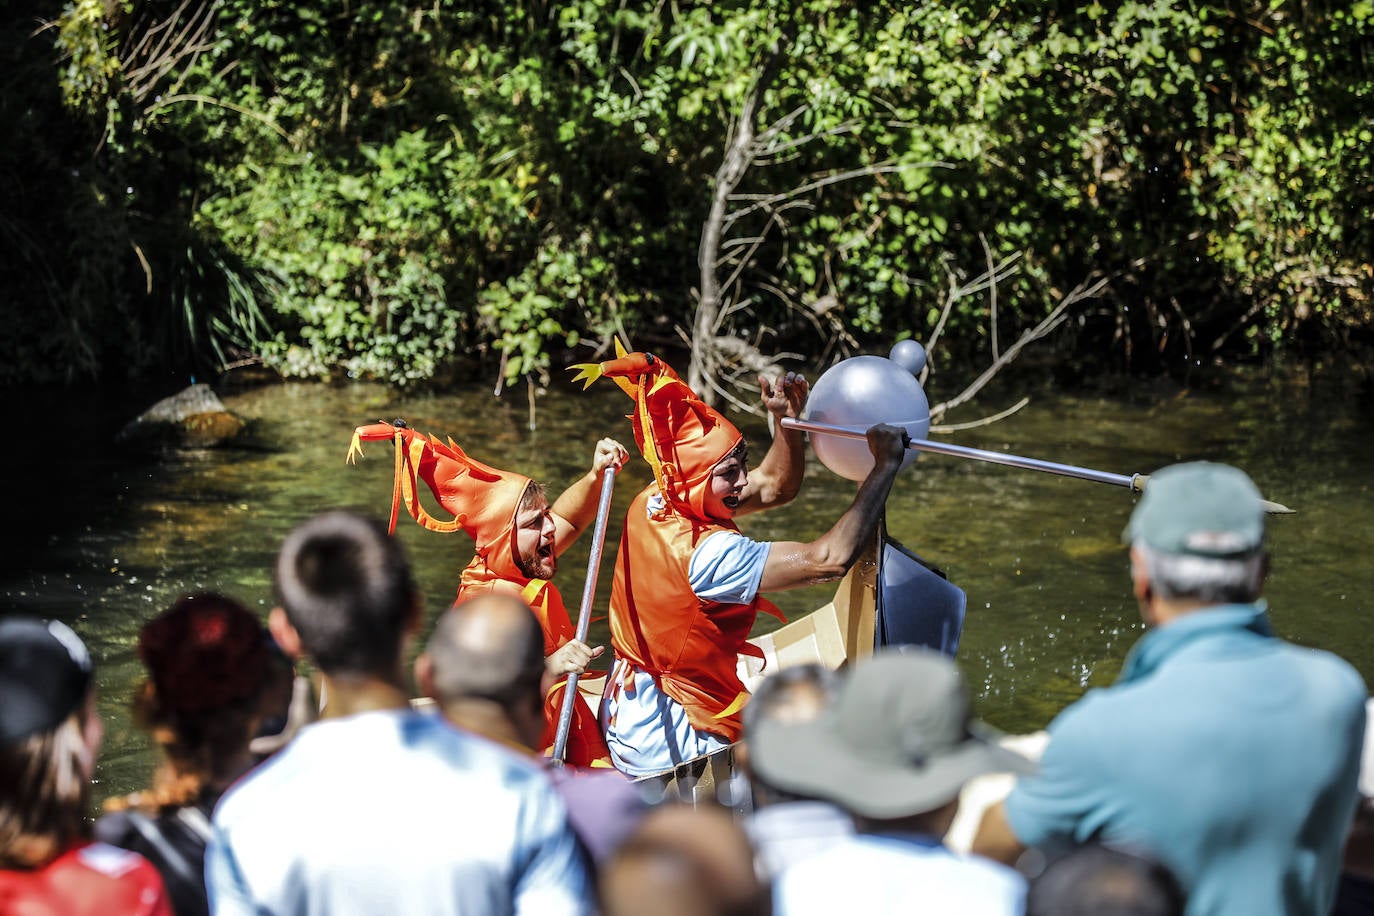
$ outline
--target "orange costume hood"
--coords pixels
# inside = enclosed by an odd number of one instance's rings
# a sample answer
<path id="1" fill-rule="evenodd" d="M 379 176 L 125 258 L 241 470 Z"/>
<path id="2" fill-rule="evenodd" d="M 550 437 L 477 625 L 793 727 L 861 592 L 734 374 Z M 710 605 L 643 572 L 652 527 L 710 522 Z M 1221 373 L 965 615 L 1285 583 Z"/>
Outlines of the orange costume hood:
<path id="1" fill-rule="evenodd" d="M 578 372 L 573 381 L 584 380 L 584 388 L 603 375 L 612 379 L 636 402 L 630 417 L 637 446 L 652 469 L 660 492 L 677 514 L 702 522 L 715 522 L 705 512 L 705 497 L 713 468 L 743 441 L 743 435 L 727 418 L 701 400 L 670 366 L 652 354 L 640 352 L 628 353 L 617 340 L 616 347 L 618 359 L 569 367 Z"/>
<path id="2" fill-rule="evenodd" d="M 391 423 L 381 422 L 356 428 L 346 458 L 352 463 L 361 452 L 362 441 L 394 440 L 395 446 L 395 467 L 390 529 L 393 533 L 401 504 L 422 527 L 438 532 L 465 531 L 475 542 L 477 559 L 491 576 L 524 583 L 529 580 L 515 562 L 514 519 L 520 501 L 531 481 L 523 475 L 494 468 L 470 458 L 450 437 L 447 443 L 408 428 L 402 419 Z M 444 522 L 431 516 L 419 500 L 416 479 L 425 481 L 441 506 L 455 517 Z"/>

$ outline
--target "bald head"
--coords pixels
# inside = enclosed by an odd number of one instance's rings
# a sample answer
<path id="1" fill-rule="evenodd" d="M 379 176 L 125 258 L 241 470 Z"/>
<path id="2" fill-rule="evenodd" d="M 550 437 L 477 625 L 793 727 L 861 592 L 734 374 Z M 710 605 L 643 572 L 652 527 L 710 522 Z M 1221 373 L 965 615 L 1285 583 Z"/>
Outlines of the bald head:
<path id="1" fill-rule="evenodd" d="M 754 868 L 754 852 L 745 832 L 723 808 L 670 805 L 658 808 L 645 816 L 633 834 L 621 845 L 601 872 L 601 907 L 606 916 L 757 916 L 771 912 L 769 890 L 760 880 Z"/>
<path id="2" fill-rule="evenodd" d="M 425 651 L 429 659 L 431 688 L 437 701 L 446 704 L 468 699 L 485 699 L 505 705 L 522 704 L 532 696 L 538 704 L 541 694 L 541 680 L 544 673 L 544 638 L 539 622 L 528 606 L 515 595 L 487 594 L 459 604 L 441 617 Z"/>

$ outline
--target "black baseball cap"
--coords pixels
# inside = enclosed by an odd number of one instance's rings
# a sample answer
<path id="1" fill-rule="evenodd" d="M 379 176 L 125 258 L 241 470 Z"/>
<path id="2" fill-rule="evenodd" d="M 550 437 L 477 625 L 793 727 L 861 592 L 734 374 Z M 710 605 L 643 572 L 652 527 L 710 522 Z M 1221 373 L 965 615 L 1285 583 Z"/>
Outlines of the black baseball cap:
<path id="1" fill-rule="evenodd" d="M 93 667 L 87 648 L 77 635 L 63 623 L 29 618 L 0 618 L 0 744 L 12 744 L 30 736 L 56 728 L 83 703 L 92 684 Z"/>

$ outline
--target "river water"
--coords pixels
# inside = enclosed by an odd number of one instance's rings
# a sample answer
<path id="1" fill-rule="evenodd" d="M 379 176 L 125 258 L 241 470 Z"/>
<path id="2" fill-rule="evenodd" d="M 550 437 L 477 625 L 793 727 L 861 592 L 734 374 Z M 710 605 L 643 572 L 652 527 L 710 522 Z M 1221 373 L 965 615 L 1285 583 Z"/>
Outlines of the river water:
<path id="1" fill-rule="evenodd" d="M 523 387 L 497 399 L 486 386 L 418 396 L 361 383 L 340 386 L 287 383 L 224 394 L 225 405 L 249 422 L 247 433 L 233 448 L 127 455 L 111 448 L 110 433 L 139 410 L 99 392 L 10 405 L 14 422 L 3 470 L 13 514 L 0 584 L 0 612 L 58 617 L 72 624 L 93 649 L 107 731 L 96 798 L 133 790 L 144 783 L 154 763 L 143 736 L 128 723 L 127 702 L 142 673 L 134 649 L 140 624 L 188 590 L 215 589 L 234 595 L 265 616 L 271 603 L 271 561 L 282 538 L 297 522 L 323 509 L 345 505 L 383 516 L 390 508 L 391 456 L 388 444 L 375 444 L 356 467 L 343 462 L 353 426 L 403 416 L 414 428 L 452 437 L 476 458 L 545 480 L 554 494 L 586 469 L 597 437 L 612 433 L 632 447 L 625 396 L 608 383 L 584 393 L 558 387 L 539 398 L 532 432 Z M 1374 525 L 1370 524 L 1374 416 L 1367 381 L 1347 372 L 1310 371 L 1275 377 L 1268 373 L 1231 374 L 1188 389 L 1159 384 L 1106 394 L 1064 393 L 1034 379 L 1004 385 L 947 422 L 974 419 L 1030 394 L 1031 404 L 1005 421 L 939 438 L 962 444 L 1127 474 L 1200 457 L 1246 468 L 1268 498 L 1298 510 L 1270 521 L 1273 570 L 1267 593 L 1277 631 L 1295 642 L 1338 652 L 1374 679 Z M 889 534 L 942 568 L 970 599 L 959 658 L 981 716 L 1006 731 L 1039 729 L 1090 686 L 1109 684 L 1141 630 L 1119 537 L 1135 498 L 1123 488 L 929 454 L 902 472 L 887 506 Z M 822 533 L 847 505 L 856 485 L 832 475 L 810 454 L 804 491 L 789 507 L 743 519 L 745 533 L 764 539 L 808 540 Z M 402 515 L 398 530 L 417 568 L 430 620 L 449 604 L 472 543 L 464 536 L 425 532 Z M 585 538 L 564 557 L 559 578 L 575 614 L 588 556 Z M 829 590 L 816 588 L 770 596 L 792 618 L 826 602 Z M 649 474 L 639 461 L 617 480 L 614 517 L 618 519 Z M 617 525 L 612 528 L 598 590 L 598 615 L 609 592 Z M 761 419 L 737 417 L 759 456 L 768 433 Z M 605 623 L 592 626 L 593 642 L 605 642 Z"/>

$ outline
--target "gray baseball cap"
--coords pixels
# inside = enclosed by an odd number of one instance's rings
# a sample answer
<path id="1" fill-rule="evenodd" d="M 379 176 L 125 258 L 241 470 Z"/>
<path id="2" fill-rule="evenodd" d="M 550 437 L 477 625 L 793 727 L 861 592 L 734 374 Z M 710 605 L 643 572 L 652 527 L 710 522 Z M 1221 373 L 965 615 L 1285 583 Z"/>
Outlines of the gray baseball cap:
<path id="1" fill-rule="evenodd" d="M 1219 558 L 1248 554 L 1261 547 L 1264 533 L 1264 509 L 1261 494 L 1245 472 L 1229 465 L 1207 462 L 1193 462 L 1168 466 L 1151 475 L 1123 533 L 1125 543 L 1139 542 L 1162 553 Z"/>
<path id="2" fill-rule="evenodd" d="M 832 801 L 854 813 L 876 819 L 900 818 L 935 810 L 955 798 L 969 778 L 995 772 L 1030 773 L 1034 767 L 1029 760 L 996 744 L 997 733 L 972 718 L 967 690 L 953 660 L 927 649 L 882 650 L 859 662 L 845 680 L 834 703 L 815 720 L 797 723 L 763 721 L 749 741 L 750 763 L 769 784 L 800 795 Z"/>

